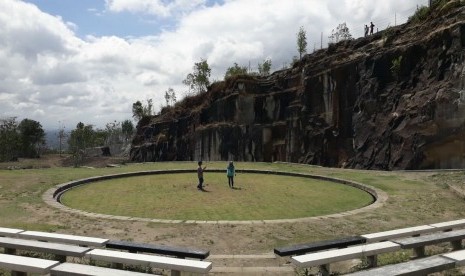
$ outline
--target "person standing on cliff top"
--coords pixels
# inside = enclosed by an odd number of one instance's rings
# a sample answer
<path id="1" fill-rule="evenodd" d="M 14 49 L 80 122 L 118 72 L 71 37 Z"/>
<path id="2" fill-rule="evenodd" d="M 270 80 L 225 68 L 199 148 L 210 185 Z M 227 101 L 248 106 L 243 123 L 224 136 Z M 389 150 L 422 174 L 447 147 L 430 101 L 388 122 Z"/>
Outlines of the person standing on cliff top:
<path id="1" fill-rule="evenodd" d="M 369 32 L 369 27 L 366 25 L 364 25 L 365 37 L 367 37 Z"/>
<path id="2" fill-rule="evenodd" d="M 202 161 L 199 161 L 198 164 L 197 172 L 199 181 L 199 185 L 198 183 L 197 188 L 199 190 L 203 190 L 203 181 L 204 183 L 203 173 L 206 168 L 206 166 L 205 165 L 202 169 Z"/>
<path id="3" fill-rule="evenodd" d="M 370 22 L 370 35 L 372 35 L 374 30 L 374 26 L 376 26 L 372 23 L 374 22 Z"/>
<path id="4" fill-rule="evenodd" d="M 228 183 L 230 188 L 234 188 L 234 176 L 236 175 L 235 172 L 235 168 L 233 162 L 234 161 L 230 161 L 228 167 L 227 166 L 227 171 Z"/>

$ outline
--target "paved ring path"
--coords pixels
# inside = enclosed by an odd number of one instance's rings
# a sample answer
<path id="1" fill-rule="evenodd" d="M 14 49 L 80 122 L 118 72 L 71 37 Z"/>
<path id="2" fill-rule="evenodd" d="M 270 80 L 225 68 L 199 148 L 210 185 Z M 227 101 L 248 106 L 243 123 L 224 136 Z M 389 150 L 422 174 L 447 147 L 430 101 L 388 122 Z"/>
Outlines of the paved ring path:
<path id="1" fill-rule="evenodd" d="M 237 172 L 246 173 L 250 173 L 273 174 L 287 176 L 302 177 L 330 181 L 354 187 L 365 191 L 372 195 L 374 199 L 373 203 L 367 206 L 357 209 L 330 215 L 290 219 L 262 220 L 229 221 L 225 220 L 212 221 L 196 220 L 177 220 L 157 219 L 121 216 L 108 215 L 96 213 L 92 213 L 70 208 L 60 203 L 60 196 L 68 190 L 74 187 L 98 181 L 119 178 L 137 176 L 161 174 L 188 173 L 195 173 L 197 170 L 153 170 L 151 171 L 143 171 L 110 175 L 100 176 L 77 180 L 57 185 L 44 193 L 42 197 L 45 202 L 52 206 L 68 212 L 97 218 L 140 221 L 162 223 L 192 223 L 215 224 L 255 224 L 278 223 L 288 223 L 303 222 L 315 220 L 320 220 L 326 218 L 338 218 L 363 212 L 377 208 L 383 205 L 388 198 L 387 194 L 383 191 L 367 185 L 351 181 L 318 175 L 275 171 L 253 170 L 237 170 Z M 209 170 L 209 172 L 224 172 L 224 170 Z"/>

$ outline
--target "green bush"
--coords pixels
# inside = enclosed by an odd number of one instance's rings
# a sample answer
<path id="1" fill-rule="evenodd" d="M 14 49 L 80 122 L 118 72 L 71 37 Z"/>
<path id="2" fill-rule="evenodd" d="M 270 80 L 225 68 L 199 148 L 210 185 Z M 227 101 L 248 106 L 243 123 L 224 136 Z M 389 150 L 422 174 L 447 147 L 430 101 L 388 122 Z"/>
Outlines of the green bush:
<path id="1" fill-rule="evenodd" d="M 391 44 L 395 36 L 395 31 L 393 27 L 388 26 L 383 32 L 382 36 L 383 40 L 383 45 L 386 46 Z"/>
<path id="2" fill-rule="evenodd" d="M 430 13 L 430 8 L 425 6 L 420 6 L 413 15 L 409 17 L 408 22 L 414 23 L 418 23 L 425 20 L 428 16 Z"/>
<path id="3" fill-rule="evenodd" d="M 391 64 L 392 64 L 390 68 L 391 72 L 396 78 L 398 77 L 400 73 L 402 60 L 402 56 L 400 56 L 392 60 Z"/>

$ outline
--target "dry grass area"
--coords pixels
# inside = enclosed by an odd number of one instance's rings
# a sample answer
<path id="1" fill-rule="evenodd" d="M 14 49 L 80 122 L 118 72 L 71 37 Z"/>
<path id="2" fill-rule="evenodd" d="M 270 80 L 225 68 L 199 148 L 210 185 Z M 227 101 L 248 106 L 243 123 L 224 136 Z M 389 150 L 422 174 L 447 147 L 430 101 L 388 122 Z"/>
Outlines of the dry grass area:
<path id="1" fill-rule="evenodd" d="M 84 216 L 67 213 L 49 206 L 42 201 L 42 194 L 48 189 L 63 182 L 86 177 L 133 171 L 182 168 L 196 169 L 196 164 L 191 162 L 130 164 L 115 168 L 104 167 L 105 162 L 113 163 L 113 160 L 98 161 L 100 168 L 77 168 L 56 166 L 61 162 L 59 156 L 45 160 L 23 160 L 13 165 L 19 167 L 26 163 L 36 169 L 8 170 L 0 170 L 0 227 L 8 227 L 57 232 L 171 245 L 175 245 L 208 249 L 214 254 L 242 254 L 269 253 L 276 247 L 312 241 L 373 232 L 463 218 L 465 213 L 464 202 L 461 196 L 449 188 L 448 184 L 463 187 L 465 176 L 462 172 L 449 172 L 439 173 L 358 171 L 324 168 L 301 165 L 258 163 L 236 164 L 236 168 L 261 169 L 310 173 L 352 180 L 384 190 L 389 196 L 387 201 L 381 208 L 340 218 L 331 218 L 316 220 L 312 222 L 244 225 L 188 224 L 167 224 L 105 219 L 94 219 Z M 208 168 L 222 169 L 227 165 L 223 162 L 207 164 Z"/>

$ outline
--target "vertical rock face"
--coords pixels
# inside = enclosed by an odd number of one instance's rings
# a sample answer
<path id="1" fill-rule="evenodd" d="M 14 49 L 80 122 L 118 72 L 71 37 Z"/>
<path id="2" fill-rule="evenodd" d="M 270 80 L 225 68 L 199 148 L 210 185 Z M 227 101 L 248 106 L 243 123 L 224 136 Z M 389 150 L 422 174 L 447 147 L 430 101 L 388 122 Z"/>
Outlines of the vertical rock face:
<path id="1" fill-rule="evenodd" d="M 166 108 L 157 116 L 144 118 L 139 123 L 131 151 L 131 159 L 136 161 L 196 160 L 282 161 L 303 163 L 327 166 L 389 170 L 396 169 L 463 168 L 465 163 L 465 19 L 463 8 L 459 7 L 446 14 L 437 14 L 435 18 L 422 25 L 403 25 L 369 37 L 340 43 L 306 56 L 290 69 L 279 71 L 268 77 L 239 76 L 212 85 L 206 93 L 185 99 L 174 107 Z"/>

